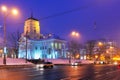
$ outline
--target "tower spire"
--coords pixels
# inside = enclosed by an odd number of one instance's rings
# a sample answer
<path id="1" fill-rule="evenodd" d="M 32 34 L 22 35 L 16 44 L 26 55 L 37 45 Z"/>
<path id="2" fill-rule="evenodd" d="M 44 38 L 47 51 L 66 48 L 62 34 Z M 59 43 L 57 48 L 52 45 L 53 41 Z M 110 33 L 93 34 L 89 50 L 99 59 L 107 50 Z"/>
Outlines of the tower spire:
<path id="1" fill-rule="evenodd" d="M 31 18 L 33 18 L 33 12 L 31 10 Z"/>

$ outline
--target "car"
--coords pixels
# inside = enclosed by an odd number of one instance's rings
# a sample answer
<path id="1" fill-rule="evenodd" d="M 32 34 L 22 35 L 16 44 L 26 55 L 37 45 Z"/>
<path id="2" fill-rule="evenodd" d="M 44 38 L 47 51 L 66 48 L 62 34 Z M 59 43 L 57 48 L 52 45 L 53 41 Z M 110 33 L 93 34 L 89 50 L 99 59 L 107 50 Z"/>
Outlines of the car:
<path id="1" fill-rule="evenodd" d="M 104 61 L 94 61 L 94 64 L 106 64 L 106 62 Z"/>
<path id="2" fill-rule="evenodd" d="M 45 63 L 40 63 L 36 65 L 38 69 L 39 68 L 53 68 L 54 64 L 51 62 L 43 62 Z"/>
<path id="3" fill-rule="evenodd" d="M 74 62 L 70 64 L 73 66 L 80 66 L 81 64 L 81 62 Z"/>

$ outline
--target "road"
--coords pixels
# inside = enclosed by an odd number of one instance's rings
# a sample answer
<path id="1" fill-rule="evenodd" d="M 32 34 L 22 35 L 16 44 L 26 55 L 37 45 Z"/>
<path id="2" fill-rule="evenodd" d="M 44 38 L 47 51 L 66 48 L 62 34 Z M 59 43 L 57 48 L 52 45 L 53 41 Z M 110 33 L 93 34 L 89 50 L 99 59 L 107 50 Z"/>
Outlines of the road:
<path id="1" fill-rule="evenodd" d="M 0 80 L 120 80 L 120 69 L 117 69 L 117 67 L 112 65 L 84 65 L 82 66 L 54 66 L 52 69 L 48 68 L 49 69 L 39 68 L 34 67 L 32 68 L 16 68 L 10 69 L 12 68 L 8 69 L 0 69 Z"/>

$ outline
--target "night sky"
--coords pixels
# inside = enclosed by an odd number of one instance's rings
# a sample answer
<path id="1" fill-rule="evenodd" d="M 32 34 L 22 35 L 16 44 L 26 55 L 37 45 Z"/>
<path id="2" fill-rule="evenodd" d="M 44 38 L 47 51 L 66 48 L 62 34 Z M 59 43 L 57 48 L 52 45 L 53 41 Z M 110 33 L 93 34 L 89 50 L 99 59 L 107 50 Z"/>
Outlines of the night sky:
<path id="1" fill-rule="evenodd" d="M 24 21 L 30 16 L 32 12 L 34 14 L 32 15 L 40 21 L 41 33 L 54 33 L 67 40 L 71 39 L 70 35 L 69 37 L 70 32 L 74 30 L 79 32 L 81 36 L 79 39 L 80 42 L 84 42 L 88 40 L 95 39 L 105 38 L 106 39 L 114 39 L 120 42 L 120 0 L 0 0 L 0 6 L 3 5 L 5 5 L 9 7 L 9 8 L 16 7 L 19 9 L 19 16 L 15 17 L 11 15 L 7 18 L 7 33 L 15 32 L 18 28 L 22 33 L 23 31 L 24 25 Z M 3 24 L 3 15 L 1 11 L 0 13 L 0 26 L 4 25 Z M 1 29 L 0 31 L 1 35 L 3 31 Z"/>

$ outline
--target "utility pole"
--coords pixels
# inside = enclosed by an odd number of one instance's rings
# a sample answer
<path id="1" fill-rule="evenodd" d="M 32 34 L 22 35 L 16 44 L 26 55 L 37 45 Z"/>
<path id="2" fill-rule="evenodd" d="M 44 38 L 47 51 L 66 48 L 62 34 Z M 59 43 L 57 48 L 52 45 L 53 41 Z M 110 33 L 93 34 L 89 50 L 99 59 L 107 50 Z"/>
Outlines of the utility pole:
<path id="1" fill-rule="evenodd" d="M 7 51 L 5 50 L 7 50 L 6 39 L 6 17 L 8 16 L 4 16 L 4 55 L 3 60 L 3 64 L 6 65 L 6 55 Z"/>
<path id="2" fill-rule="evenodd" d="M 28 47 L 27 43 L 28 39 L 27 41 L 28 35 L 28 31 L 26 31 L 26 58 L 25 63 L 27 63 L 27 48 L 28 50 L 27 46 Z"/>
<path id="3" fill-rule="evenodd" d="M 18 11 L 16 9 L 8 10 L 6 6 L 2 6 L 1 9 L 2 12 L 4 12 L 4 17 L 3 15 L 4 20 L 4 24 L 3 22 L 4 28 L 4 51 L 3 64 L 6 65 L 6 58 L 7 50 L 7 46 L 6 33 L 6 21 L 7 17 L 11 14 L 17 15 L 18 13 Z M 9 11 L 9 12 L 8 13 L 8 11 Z"/>

